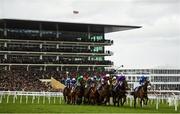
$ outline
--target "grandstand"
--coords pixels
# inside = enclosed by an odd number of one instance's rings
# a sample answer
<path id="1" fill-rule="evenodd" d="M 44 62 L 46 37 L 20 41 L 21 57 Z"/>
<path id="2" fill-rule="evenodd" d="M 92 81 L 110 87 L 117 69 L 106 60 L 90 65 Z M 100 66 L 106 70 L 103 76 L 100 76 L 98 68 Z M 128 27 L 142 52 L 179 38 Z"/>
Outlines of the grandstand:
<path id="1" fill-rule="evenodd" d="M 107 33 L 126 30 L 140 28 L 140 26 L 109 25 L 105 24 L 76 23 L 60 22 L 40 21 L 28 20 L 6 19 L 1 19 L 0 22 L 0 69 L 1 73 L 0 82 L 0 90 L 15 90 L 40 91 L 44 90 L 49 91 L 49 86 L 43 84 L 39 79 L 48 79 L 52 76 L 62 81 L 62 83 L 64 79 L 68 74 L 72 77 L 76 76 L 79 74 L 88 76 L 91 75 L 95 75 L 99 76 L 104 75 L 105 71 L 105 67 L 109 67 L 113 66 L 113 62 L 109 60 L 105 60 L 105 56 L 110 56 L 114 53 L 108 50 L 105 50 L 105 46 L 111 46 L 114 41 L 105 39 L 105 34 Z"/>

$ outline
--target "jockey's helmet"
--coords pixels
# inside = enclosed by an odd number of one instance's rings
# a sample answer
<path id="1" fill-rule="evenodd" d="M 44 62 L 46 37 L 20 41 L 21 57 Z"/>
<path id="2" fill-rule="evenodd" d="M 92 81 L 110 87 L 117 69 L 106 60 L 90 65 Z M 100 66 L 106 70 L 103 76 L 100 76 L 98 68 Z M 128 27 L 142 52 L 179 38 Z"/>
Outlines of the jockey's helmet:
<path id="1" fill-rule="evenodd" d="M 93 77 L 90 78 L 93 82 L 94 78 Z"/>
<path id="2" fill-rule="evenodd" d="M 77 79 L 73 78 L 72 78 L 73 81 Z"/>
<path id="3" fill-rule="evenodd" d="M 83 78 L 82 74 L 80 77 L 81 78 Z"/>
<path id="4" fill-rule="evenodd" d="M 106 74 L 106 77 L 110 77 L 110 74 Z"/>
<path id="5" fill-rule="evenodd" d="M 95 79 L 97 79 L 97 76 L 92 77 Z"/>
<path id="6" fill-rule="evenodd" d="M 111 79 L 116 80 L 116 76 L 115 76 Z"/>

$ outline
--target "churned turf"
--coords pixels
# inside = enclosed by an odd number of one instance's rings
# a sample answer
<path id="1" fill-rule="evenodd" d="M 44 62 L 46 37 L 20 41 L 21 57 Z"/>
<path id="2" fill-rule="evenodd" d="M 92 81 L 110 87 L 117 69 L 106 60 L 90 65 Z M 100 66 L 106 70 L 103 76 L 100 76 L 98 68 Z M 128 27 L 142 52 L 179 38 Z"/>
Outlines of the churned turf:
<path id="1" fill-rule="evenodd" d="M 13 101 L 13 97 L 12 96 L 8 96 L 10 97 L 8 99 L 5 95 L 2 99 L 2 101 L 0 104 L 0 113 L 180 113 L 180 109 L 177 111 L 174 110 L 174 107 L 169 107 L 168 104 L 163 103 L 159 104 L 159 108 L 160 109 L 156 110 L 156 106 L 153 102 L 148 104 L 149 105 L 142 107 L 144 108 L 140 108 L 139 103 L 137 107 L 137 108 L 130 107 L 130 104 L 125 104 L 125 106 L 121 107 L 110 106 L 86 105 L 68 105 L 63 103 L 62 99 L 54 97 L 50 99 L 47 97 L 45 97 L 45 102 L 43 102 L 44 97 L 40 97 L 38 102 L 38 98 L 37 97 L 33 99 L 32 101 L 33 97 L 28 97 L 28 101 L 26 104 L 26 98 L 24 97 L 22 97 L 22 101 L 21 103 L 21 98 L 19 95 L 16 99 L 14 103 Z M 8 104 L 7 102 L 7 98 L 8 100 Z"/>

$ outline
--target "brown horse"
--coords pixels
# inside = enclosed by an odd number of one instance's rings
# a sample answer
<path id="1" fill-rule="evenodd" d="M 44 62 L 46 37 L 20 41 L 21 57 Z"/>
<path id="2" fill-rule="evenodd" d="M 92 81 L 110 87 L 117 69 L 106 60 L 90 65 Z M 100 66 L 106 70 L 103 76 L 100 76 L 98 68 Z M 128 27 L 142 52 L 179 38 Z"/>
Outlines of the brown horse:
<path id="1" fill-rule="evenodd" d="M 72 104 L 76 104 L 76 94 L 75 87 L 73 85 L 71 88 L 71 93 L 70 94 L 71 98 L 71 102 Z"/>
<path id="2" fill-rule="evenodd" d="M 89 104 L 96 104 L 98 101 L 98 95 L 97 91 L 98 93 L 96 84 L 93 84 L 91 88 L 90 86 L 89 93 Z"/>
<path id="3" fill-rule="evenodd" d="M 71 88 L 69 87 L 65 87 L 63 91 L 63 94 L 65 103 L 70 104 L 71 100 Z"/>
<path id="4" fill-rule="evenodd" d="M 85 86 L 85 82 L 86 81 L 82 80 L 80 81 L 80 85 L 77 85 L 75 88 L 76 95 L 75 93 L 76 100 L 76 104 L 80 105 L 82 102 L 84 96 Z"/>
<path id="5" fill-rule="evenodd" d="M 91 89 L 90 85 L 86 85 L 84 92 L 84 102 L 83 100 L 84 104 L 88 104 L 89 102 L 89 97 L 90 89 Z"/>
<path id="6" fill-rule="evenodd" d="M 128 85 L 126 80 L 122 81 L 118 83 L 117 84 L 117 85 L 113 87 L 112 92 L 114 106 L 115 106 L 117 102 L 117 106 L 119 106 L 119 102 L 120 102 L 122 107 L 126 101 L 126 92 L 127 94 L 126 90 L 128 90 Z"/>
<path id="7" fill-rule="evenodd" d="M 110 94 L 111 96 L 110 86 L 107 82 L 105 85 L 101 85 L 101 89 L 98 90 L 99 98 L 99 103 L 102 104 L 102 103 L 106 105 L 108 102 L 110 106 Z"/>
<path id="8" fill-rule="evenodd" d="M 148 86 L 152 86 L 151 85 L 150 83 L 147 79 L 144 84 L 145 85 L 140 86 L 137 91 L 132 92 L 131 95 L 135 96 L 134 97 L 134 107 L 136 107 L 136 99 L 139 98 L 140 98 L 140 105 L 142 108 L 142 104 L 143 102 L 146 106 L 148 101 L 147 88 Z"/>
<path id="9" fill-rule="evenodd" d="M 121 106 L 123 106 L 126 101 L 126 95 L 127 91 L 129 88 L 128 89 L 128 84 L 126 80 L 125 79 L 122 83 L 122 84 L 120 88 L 119 101 L 120 99 Z"/>

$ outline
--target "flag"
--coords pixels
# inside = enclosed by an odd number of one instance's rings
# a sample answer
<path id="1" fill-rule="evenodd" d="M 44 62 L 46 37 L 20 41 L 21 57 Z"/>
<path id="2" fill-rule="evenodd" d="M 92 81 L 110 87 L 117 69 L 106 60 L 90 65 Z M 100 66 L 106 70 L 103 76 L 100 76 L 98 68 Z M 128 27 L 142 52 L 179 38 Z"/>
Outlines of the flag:
<path id="1" fill-rule="evenodd" d="M 57 89 L 64 89 L 65 87 L 65 85 L 61 83 L 52 77 L 51 78 L 51 84 L 52 88 Z"/>
<path id="2" fill-rule="evenodd" d="M 73 14 L 79 14 L 79 11 L 75 10 L 74 9 Z"/>

